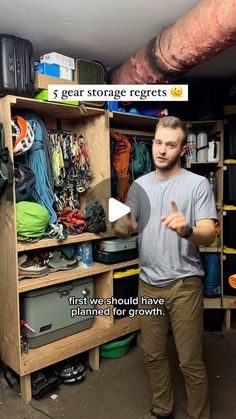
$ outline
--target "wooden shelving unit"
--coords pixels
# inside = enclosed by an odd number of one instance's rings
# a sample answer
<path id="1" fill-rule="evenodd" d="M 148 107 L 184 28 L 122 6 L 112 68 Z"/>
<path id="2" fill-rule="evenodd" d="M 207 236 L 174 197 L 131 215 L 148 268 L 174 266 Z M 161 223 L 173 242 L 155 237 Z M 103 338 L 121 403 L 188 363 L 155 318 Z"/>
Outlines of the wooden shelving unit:
<path id="1" fill-rule="evenodd" d="M 18 280 L 18 255 L 33 250 L 42 249 L 110 237 L 114 236 L 109 223 L 107 232 L 100 234 L 84 233 L 77 236 L 70 236 L 63 242 L 53 239 L 42 239 L 34 243 L 23 243 L 17 242 L 16 220 L 16 209 L 15 200 L 9 202 L 4 195 L 1 206 L 0 219 L 1 226 L 0 233 L 0 258 L 1 270 L 0 293 L 1 302 L 0 307 L 0 347 L 2 360 L 20 375 L 22 397 L 27 401 L 31 400 L 31 385 L 30 376 L 32 372 L 72 356 L 88 350 L 89 354 L 90 365 L 95 369 L 99 369 L 99 345 L 128 333 L 139 329 L 139 319 L 126 317 L 122 319 L 115 319 L 112 313 L 108 316 L 96 317 L 92 326 L 86 330 L 34 349 L 30 349 L 27 353 L 21 353 L 20 334 L 20 312 L 21 296 L 26 292 L 68 282 L 75 279 L 93 276 L 95 296 L 104 299 L 113 296 L 113 271 L 132 266 L 138 266 L 138 259 L 111 265 L 107 265 L 95 262 L 91 268 L 83 269 L 78 267 L 69 271 L 51 273 L 43 277 L 35 279 L 24 279 Z M 11 116 L 23 110 L 33 111 L 43 118 L 48 128 L 56 128 L 56 120 L 60 120 L 62 129 L 75 130 L 83 134 L 87 142 L 91 165 L 94 175 L 92 183 L 92 188 L 104 181 L 103 188 L 98 198 L 101 202 L 107 214 L 108 212 L 108 200 L 111 195 L 110 174 L 110 130 L 121 130 L 130 135 L 140 135 L 152 138 L 158 118 L 104 111 L 98 108 L 87 108 L 87 113 L 83 114 L 79 107 L 12 96 L 6 96 L 0 100 L 0 120 L 4 123 L 6 144 L 13 158 L 11 127 Z M 233 308 L 236 304 L 236 299 L 215 298 L 203 300 L 206 308 Z M 221 172 L 223 165 L 218 167 L 219 198 L 223 189 Z M 200 251 L 222 253 L 222 249 L 206 247 Z M 37 83 L 40 89 L 42 81 L 38 75 Z M 213 129 L 219 122 L 211 122 Z M 217 200 L 221 205 L 221 197 Z"/>

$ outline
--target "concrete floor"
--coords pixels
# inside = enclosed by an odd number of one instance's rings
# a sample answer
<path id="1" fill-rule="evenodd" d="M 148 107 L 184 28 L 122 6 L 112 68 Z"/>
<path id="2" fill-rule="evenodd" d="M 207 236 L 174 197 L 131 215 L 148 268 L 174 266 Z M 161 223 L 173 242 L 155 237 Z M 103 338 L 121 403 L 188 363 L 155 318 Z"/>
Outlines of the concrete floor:
<path id="1" fill-rule="evenodd" d="M 51 393 L 57 394 L 58 397 L 54 400 L 48 395 L 39 400 L 33 400 L 31 404 L 26 404 L 20 399 L 18 383 L 16 382 L 13 389 L 4 388 L 4 403 L 0 407 L 0 418 L 41 419 L 47 417 L 57 419 L 61 418 L 72 419 L 142 419 L 151 406 L 151 396 L 148 378 L 141 351 L 138 347 L 134 346 L 127 355 L 119 359 L 101 359 L 100 372 L 92 372 L 87 368 L 86 373 L 86 378 L 83 382 L 73 385 L 62 385 Z M 236 383 L 236 359 L 235 355 L 236 345 L 236 329 L 229 332 L 205 332 L 204 340 L 205 356 L 209 379 L 212 410 L 212 419 L 236 419 L 236 399 L 235 395 Z M 186 419 L 186 405 L 183 379 L 178 367 L 177 357 L 172 336 L 169 336 L 169 346 L 173 376 L 176 408 L 176 419 Z"/>

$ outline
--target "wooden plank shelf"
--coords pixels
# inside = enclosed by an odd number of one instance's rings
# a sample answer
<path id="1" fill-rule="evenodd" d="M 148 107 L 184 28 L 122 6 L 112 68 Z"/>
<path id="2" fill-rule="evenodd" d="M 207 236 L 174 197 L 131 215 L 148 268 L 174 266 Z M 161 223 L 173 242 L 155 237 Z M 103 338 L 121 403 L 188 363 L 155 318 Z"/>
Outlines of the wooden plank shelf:
<path id="1" fill-rule="evenodd" d="M 97 240 L 107 238 L 115 237 L 115 236 L 114 232 L 110 230 L 106 232 L 97 234 L 92 233 L 88 233 L 86 232 L 79 235 L 69 235 L 65 240 L 61 241 L 57 239 L 53 238 L 44 238 L 34 243 L 22 243 L 18 242 L 17 244 L 17 248 L 18 252 L 22 252 L 32 250 L 39 249 L 43 249 L 56 246 L 60 246 L 70 244 L 74 244 L 89 241 Z"/>
<path id="2" fill-rule="evenodd" d="M 193 166 L 198 166 L 198 164 L 201 168 L 202 164 L 204 166 L 209 165 L 213 166 L 212 165 L 219 168 L 223 167 L 223 162 L 219 161 L 221 162 L 212 162 L 206 161 L 208 162 L 186 162 L 185 164 L 185 168 L 191 168 Z"/>
<path id="3" fill-rule="evenodd" d="M 200 246 L 199 249 L 200 252 L 203 253 L 220 253 L 222 252 L 222 248 L 220 247 L 213 247 L 207 246 L 209 247 L 204 246 Z"/>
<path id="4" fill-rule="evenodd" d="M 138 265 L 138 259 L 131 260 L 110 265 L 104 264 L 98 262 L 94 262 L 92 267 L 86 268 L 77 267 L 77 268 L 65 271 L 59 271 L 51 273 L 42 277 L 38 278 L 23 279 L 18 281 L 18 292 L 21 293 L 32 290 L 42 288 L 53 285 L 68 282 L 77 279 L 99 274 L 135 265 Z"/>
<path id="5" fill-rule="evenodd" d="M 154 133 L 154 131 L 159 119 L 154 117 L 150 117 L 142 115 L 137 115 L 129 113 L 115 112 L 109 112 L 109 113 L 111 128 L 121 128 L 125 125 L 127 129 L 134 129 L 138 130 L 142 129 L 142 131 L 145 127 L 145 130 Z"/>
<path id="6" fill-rule="evenodd" d="M 138 317 L 130 318 L 127 317 L 122 319 L 117 319 L 114 323 L 113 327 L 104 328 L 103 322 L 95 320 L 94 326 L 89 329 L 56 341 L 38 348 L 32 349 L 31 348 L 27 354 L 22 354 L 21 365 L 21 375 L 23 376 L 60 361 L 71 356 L 73 356 L 98 346 L 104 343 L 117 338 L 131 332 L 138 330 L 140 326 Z"/>
<path id="7" fill-rule="evenodd" d="M 236 295 L 234 296 L 230 296 L 224 295 L 223 300 L 223 308 L 230 309 L 235 309 L 236 307 Z"/>
<path id="8" fill-rule="evenodd" d="M 75 119 L 87 117 L 97 115 L 104 114 L 104 109 L 86 107 L 87 113 L 82 113 L 79 106 L 72 106 L 65 103 L 51 102 L 47 102 L 40 100 L 28 98 L 19 97 L 15 96 L 6 96 L 6 100 L 9 100 L 11 105 L 14 112 L 19 109 L 22 110 L 31 110 L 41 116 L 62 119 Z"/>
<path id="9" fill-rule="evenodd" d="M 222 306 L 221 297 L 216 297 L 218 298 L 213 297 L 215 298 L 204 298 L 204 309 L 221 308 L 222 308 Z"/>

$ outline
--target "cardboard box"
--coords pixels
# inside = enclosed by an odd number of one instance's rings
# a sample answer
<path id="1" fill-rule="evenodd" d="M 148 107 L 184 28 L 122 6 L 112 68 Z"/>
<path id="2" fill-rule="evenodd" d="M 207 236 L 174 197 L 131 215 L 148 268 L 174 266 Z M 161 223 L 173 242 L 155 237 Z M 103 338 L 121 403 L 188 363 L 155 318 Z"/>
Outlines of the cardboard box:
<path id="1" fill-rule="evenodd" d="M 75 61 L 73 58 L 65 56 L 61 54 L 55 53 L 57 52 L 54 52 L 50 53 L 44 54 L 40 56 L 40 63 L 56 64 L 60 66 L 65 67 L 69 69 L 74 70 L 75 68 Z"/>
<path id="2" fill-rule="evenodd" d="M 74 71 L 70 69 L 60 66 L 59 66 L 55 64 L 41 63 L 42 64 L 37 64 L 34 68 L 35 72 L 38 73 L 50 76 L 61 78 L 69 80 L 74 80 Z"/>
<path id="3" fill-rule="evenodd" d="M 48 85 L 51 84 L 77 84 L 75 83 L 77 82 L 64 79 L 46 75 L 38 73 L 35 73 L 35 85 L 34 83 L 35 90 L 48 89 Z"/>

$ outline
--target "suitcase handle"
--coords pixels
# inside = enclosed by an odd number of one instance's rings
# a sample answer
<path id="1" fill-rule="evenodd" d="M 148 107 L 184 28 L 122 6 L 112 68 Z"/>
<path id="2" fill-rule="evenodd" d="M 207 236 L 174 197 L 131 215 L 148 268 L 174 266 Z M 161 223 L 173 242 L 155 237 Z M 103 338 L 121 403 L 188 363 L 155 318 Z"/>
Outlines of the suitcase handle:
<path id="1" fill-rule="evenodd" d="M 32 83 L 34 84 L 35 80 L 35 76 L 34 65 L 33 55 L 31 53 L 30 60 L 30 65 L 31 71 L 30 78 Z"/>
<path id="2" fill-rule="evenodd" d="M 26 81 L 30 80 L 33 84 L 35 81 L 35 75 L 33 61 L 33 54 L 28 55 L 28 52 L 25 48 L 24 52 L 25 56 L 25 79 Z M 29 67 L 30 65 L 30 75 L 29 72 Z M 29 60 L 29 66 L 28 64 L 28 59 Z"/>

